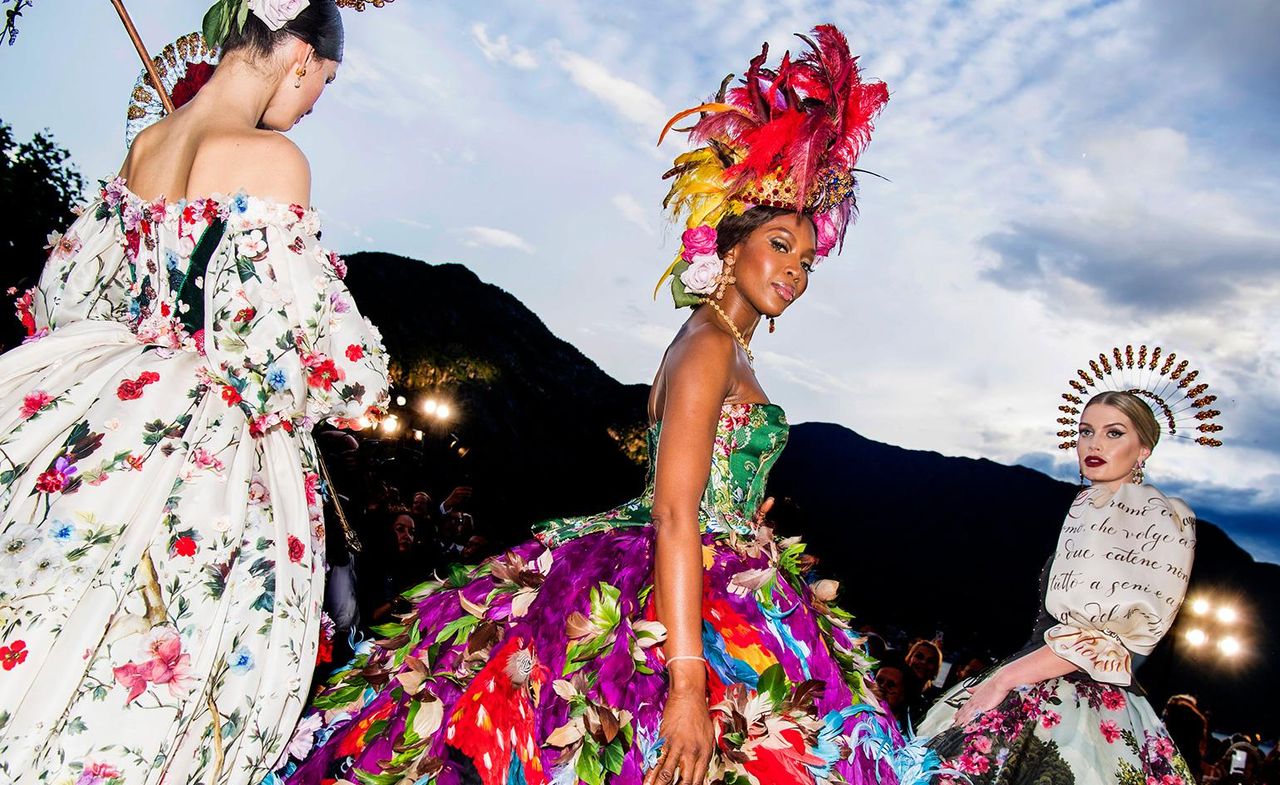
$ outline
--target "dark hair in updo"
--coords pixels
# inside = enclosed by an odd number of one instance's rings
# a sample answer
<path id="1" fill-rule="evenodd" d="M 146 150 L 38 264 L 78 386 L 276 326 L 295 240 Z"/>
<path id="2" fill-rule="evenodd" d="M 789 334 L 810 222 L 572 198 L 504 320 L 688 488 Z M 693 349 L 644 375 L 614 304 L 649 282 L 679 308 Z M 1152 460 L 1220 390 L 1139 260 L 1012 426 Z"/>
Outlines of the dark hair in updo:
<path id="1" fill-rule="evenodd" d="M 324 59 L 340 62 L 343 58 L 344 30 L 340 12 L 334 0 L 311 0 L 310 4 L 294 19 L 277 31 L 271 31 L 252 11 L 248 15 L 242 30 L 237 30 L 233 24 L 221 48 L 224 55 L 233 51 L 242 50 L 253 56 L 268 56 L 287 37 L 296 38 L 312 46 L 317 56 Z"/>
<path id="2" fill-rule="evenodd" d="M 728 214 L 716 225 L 717 239 L 717 255 L 723 259 L 730 250 L 743 241 L 756 229 L 778 216 L 796 213 L 793 209 L 768 206 L 755 206 L 738 215 Z M 808 213 L 802 213 L 813 222 L 813 216 Z"/>

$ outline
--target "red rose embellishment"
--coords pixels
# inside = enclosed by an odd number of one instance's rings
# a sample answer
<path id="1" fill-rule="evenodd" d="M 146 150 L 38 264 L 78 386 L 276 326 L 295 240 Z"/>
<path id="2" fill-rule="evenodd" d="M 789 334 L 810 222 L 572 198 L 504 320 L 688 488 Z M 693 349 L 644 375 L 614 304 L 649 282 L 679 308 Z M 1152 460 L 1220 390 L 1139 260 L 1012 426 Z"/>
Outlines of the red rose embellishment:
<path id="1" fill-rule="evenodd" d="M 191 536 L 182 536 L 175 540 L 172 547 L 175 554 L 179 556 L 190 557 L 194 556 L 198 547 L 196 542 Z"/>
<path id="2" fill-rule="evenodd" d="M 288 535 L 288 553 L 290 561 L 294 563 L 300 563 L 302 558 L 305 553 L 305 547 L 301 541 L 294 535 Z"/>
<path id="3" fill-rule="evenodd" d="M 188 64 L 185 75 L 175 84 L 171 92 L 171 96 L 175 109 L 179 108 L 190 101 L 203 86 L 213 75 L 215 68 L 213 64 L 199 62 Z"/>
<path id="4" fill-rule="evenodd" d="M 136 379 L 126 379 L 121 381 L 117 389 L 117 395 L 120 400 L 135 400 L 143 396 L 144 389 L 147 385 L 157 381 L 161 378 L 157 372 L 145 371 Z"/>
<path id="5" fill-rule="evenodd" d="M 361 360 L 364 356 L 364 350 L 360 345 L 352 344 L 347 347 L 345 353 L 348 360 L 354 362 Z"/>
<path id="6" fill-rule="evenodd" d="M 312 356 L 308 365 L 308 374 L 307 381 L 309 386 L 327 391 L 331 390 L 334 383 L 345 379 L 345 373 L 336 366 L 332 358 L 326 358 L 321 361 L 319 356 Z"/>
<path id="7" fill-rule="evenodd" d="M 26 660 L 29 652 L 24 640 L 16 640 L 6 646 L 0 647 L 0 663 L 5 671 L 9 671 Z"/>
<path id="8" fill-rule="evenodd" d="M 233 322 L 249 322 L 256 316 L 256 309 L 249 306 L 238 311 L 233 320 Z"/>
<path id="9" fill-rule="evenodd" d="M 236 406 L 242 401 L 242 397 L 235 387 L 228 385 L 224 385 L 221 392 L 221 396 L 228 406 Z"/>

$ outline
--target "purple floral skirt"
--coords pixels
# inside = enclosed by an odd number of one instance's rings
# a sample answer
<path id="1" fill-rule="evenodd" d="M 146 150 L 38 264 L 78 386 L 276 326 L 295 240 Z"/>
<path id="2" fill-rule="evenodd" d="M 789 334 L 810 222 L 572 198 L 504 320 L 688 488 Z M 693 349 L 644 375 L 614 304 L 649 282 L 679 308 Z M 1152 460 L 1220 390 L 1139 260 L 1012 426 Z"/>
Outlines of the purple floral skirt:
<path id="1" fill-rule="evenodd" d="M 376 631 L 382 638 L 370 643 L 314 697 L 273 780 L 311 785 L 342 780 L 373 783 L 558 783 L 639 783 L 660 752 L 659 727 L 667 689 L 661 643 L 666 633 L 653 612 L 653 528 L 620 527 L 577 537 L 552 548 L 532 540 L 474 568 L 456 567 L 444 580 L 427 582 L 405 594 L 413 609 Z M 753 537 L 704 534 L 704 648 L 717 749 L 709 781 L 740 783 L 845 783 L 891 785 L 896 781 L 884 753 L 902 741 L 865 686 L 866 663 L 858 639 L 848 631 L 848 615 L 834 605 L 835 582 L 806 583 L 795 542 L 778 540 L 764 527 Z"/>

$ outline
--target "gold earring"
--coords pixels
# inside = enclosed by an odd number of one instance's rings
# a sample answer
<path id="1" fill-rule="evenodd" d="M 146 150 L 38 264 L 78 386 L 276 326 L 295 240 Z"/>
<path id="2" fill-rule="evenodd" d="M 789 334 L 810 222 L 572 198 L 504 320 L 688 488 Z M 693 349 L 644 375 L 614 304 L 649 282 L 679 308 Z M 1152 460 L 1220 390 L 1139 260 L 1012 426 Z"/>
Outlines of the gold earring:
<path id="1" fill-rule="evenodd" d="M 732 275 L 732 270 L 734 262 L 730 260 L 725 260 L 721 272 L 718 276 L 718 285 L 714 296 L 716 300 L 722 300 L 726 287 L 736 282 L 736 278 Z"/>
<path id="2" fill-rule="evenodd" d="M 302 78 L 307 74 L 305 67 L 299 67 L 295 72 L 296 75 L 295 88 L 301 88 L 302 84 Z"/>
<path id="3" fill-rule="evenodd" d="M 1133 480 L 1134 484 L 1139 485 L 1143 484 L 1145 478 L 1144 473 L 1144 462 L 1140 461 L 1135 466 L 1132 472 Z"/>

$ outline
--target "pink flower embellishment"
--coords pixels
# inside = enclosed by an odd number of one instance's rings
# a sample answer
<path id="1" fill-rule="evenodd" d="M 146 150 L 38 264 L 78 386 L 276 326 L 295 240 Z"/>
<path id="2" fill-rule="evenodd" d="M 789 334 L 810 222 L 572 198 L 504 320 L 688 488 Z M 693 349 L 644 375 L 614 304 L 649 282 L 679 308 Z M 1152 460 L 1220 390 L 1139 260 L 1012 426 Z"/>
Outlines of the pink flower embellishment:
<path id="1" fill-rule="evenodd" d="M 130 690 L 125 703 L 131 703 L 146 690 L 148 684 L 167 684 L 172 697 L 182 697 L 190 687 L 193 678 L 190 672 L 190 655 L 182 651 L 181 639 L 175 629 L 165 627 L 154 630 L 146 651 L 151 658 L 142 663 L 129 662 L 112 670 L 116 681 Z"/>
<path id="2" fill-rule="evenodd" d="M 986 755 L 992 751 L 992 743 L 991 738 L 985 735 L 981 735 L 972 740 L 971 745 L 974 751 Z"/>
<path id="3" fill-rule="evenodd" d="M 685 231 L 682 235 L 682 241 L 683 249 L 681 255 L 685 261 L 692 261 L 695 256 L 716 254 L 718 236 L 715 228 L 705 224 Z"/>
<path id="4" fill-rule="evenodd" d="M 1041 718 L 1041 724 L 1046 729 L 1050 729 L 1061 723 L 1061 715 L 1052 711 L 1046 711 Z"/>
<path id="5" fill-rule="evenodd" d="M 20 415 L 24 419 L 28 419 L 32 417 L 52 402 L 53 398 L 47 392 L 40 390 L 35 390 L 24 397 Z"/>
<path id="6" fill-rule="evenodd" d="M 1109 744 L 1114 744 L 1120 738 L 1122 734 L 1121 730 L 1115 721 L 1111 720 L 1107 720 L 1100 723 L 1099 729 L 1104 738 Z"/>
<path id="7" fill-rule="evenodd" d="M 85 766 L 76 782 L 76 785 L 99 785 L 110 780 L 121 776 L 122 772 L 110 764 L 102 762 L 95 762 Z"/>
<path id="8" fill-rule="evenodd" d="M 1123 693 L 1118 690 L 1107 690 L 1101 694 L 1101 701 L 1104 707 L 1109 710 L 1116 711 L 1124 709 L 1127 702 Z"/>
<path id="9" fill-rule="evenodd" d="M 1176 754 L 1176 750 L 1171 740 L 1166 737 L 1161 737 L 1155 741 L 1155 750 L 1159 756 L 1166 759 L 1170 759 Z"/>

